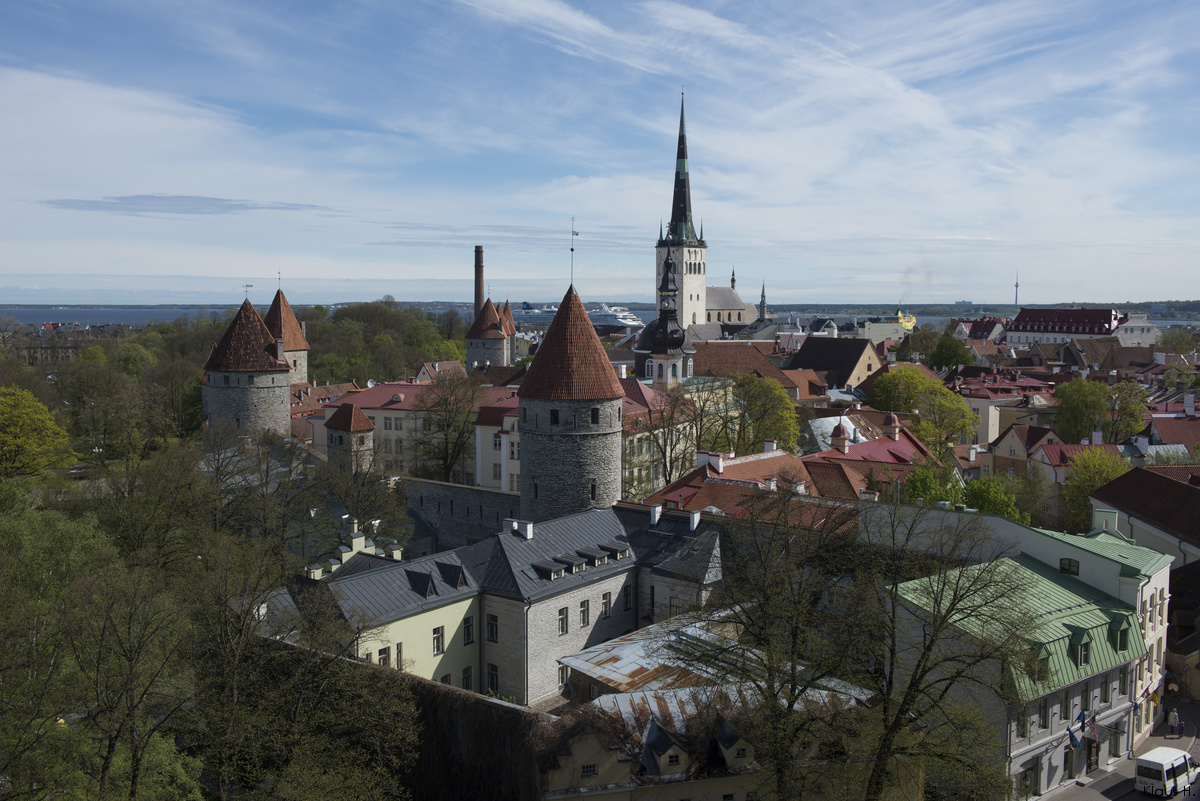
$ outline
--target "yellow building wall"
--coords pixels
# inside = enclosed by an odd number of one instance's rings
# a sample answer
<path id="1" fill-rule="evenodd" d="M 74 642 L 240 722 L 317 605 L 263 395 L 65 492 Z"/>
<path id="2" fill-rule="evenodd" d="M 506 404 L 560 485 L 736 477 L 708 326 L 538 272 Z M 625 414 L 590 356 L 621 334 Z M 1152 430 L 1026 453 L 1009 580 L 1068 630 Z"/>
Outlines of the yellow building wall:
<path id="1" fill-rule="evenodd" d="M 367 631 L 360 640 L 358 657 L 365 658 L 370 654 L 370 661 L 377 662 L 380 649 L 389 648 L 389 666 L 396 669 L 397 644 L 403 660 L 400 669 L 433 681 L 441 681 L 443 676 L 449 675 L 451 685 L 462 687 L 463 669 L 471 667 L 471 689 L 478 692 L 481 685 L 479 670 L 479 644 L 482 637 L 478 595 L 474 594 L 452 603 L 420 612 Z M 444 632 L 443 653 L 434 655 L 433 630 L 441 626 Z M 469 616 L 472 620 L 472 642 L 464 642 L 464 623 Z"/>

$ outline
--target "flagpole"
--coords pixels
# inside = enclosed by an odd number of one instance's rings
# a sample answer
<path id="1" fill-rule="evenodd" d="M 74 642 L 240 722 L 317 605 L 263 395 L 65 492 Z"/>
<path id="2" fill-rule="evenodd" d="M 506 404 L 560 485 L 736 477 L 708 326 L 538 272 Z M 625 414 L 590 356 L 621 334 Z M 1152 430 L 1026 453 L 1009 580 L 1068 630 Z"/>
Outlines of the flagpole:
<path id="1" fill-rule="evenodd" d="M 580 235 L 575 229 L 575 217 L 572 215 L 571 222 L 571 240 L 570 254 L 571 252 L 570 261 L 571 283 L 572 287 L 574 282 L 573 275 L 573 255 L 575 251 L 574 244 L 574 238 Z"/>

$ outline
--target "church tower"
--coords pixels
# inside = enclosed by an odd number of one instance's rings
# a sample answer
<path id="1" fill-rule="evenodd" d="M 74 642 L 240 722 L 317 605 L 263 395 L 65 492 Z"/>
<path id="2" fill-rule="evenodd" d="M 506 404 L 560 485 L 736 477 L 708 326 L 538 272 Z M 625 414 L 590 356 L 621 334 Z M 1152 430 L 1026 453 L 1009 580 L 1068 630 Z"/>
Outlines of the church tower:
<path id="1" fill-rule="evenodd" d="M 695 352 L 690 336 L 678 321 L 678 291 L 675 280 L 676 274 L 669 256 L 658 289 L 658 318 L 644 328 L 634 348 L 635 368 L 639 377 L 651 378 L 656 389 L 664 389 L 692 376 L 692 363 Z"/>
<path id="2" fill-rule="evenodd" d="M 676 271 L 676 282 L 678 289 L 678 322 L 683 327 L 706 321 L 707 298 L 706 275 L 706 244 L 701 234 L 697 235 L 693 221 L 690 192 L 684 108 L 682 98 L 674 186 L 670 223 L 664 236 L 661 230 L 656 249 L 655 289 L 661 285 L 664 268 L 669 258 Z"/>
<path id="3" fill-rule="evenodd" d="M 608 508 L 621 497 L 622 411 L 624 392 L 573 285 L 568 290 L 518 390 L 519 408 L 518 428 L 521 447 L 520 501 L 521 519 L 536 523 L 593 508 Z"/>

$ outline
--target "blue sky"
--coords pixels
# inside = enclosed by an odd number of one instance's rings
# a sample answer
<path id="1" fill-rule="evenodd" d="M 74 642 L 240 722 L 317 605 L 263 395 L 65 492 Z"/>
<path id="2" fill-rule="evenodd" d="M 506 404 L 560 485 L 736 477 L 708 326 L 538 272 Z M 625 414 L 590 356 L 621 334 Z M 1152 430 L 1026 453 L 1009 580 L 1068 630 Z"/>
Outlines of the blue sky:
<path id="1" fill-rule="evenodd" d="M 1200 298 L 1200 107 L 1197 3 L 1011 2 L 701 2 L 582 0 L 4 0 L 0 15 L 0 302 L 238 302 L 248 282 L 252 299 L 266 304 L 279 279 L 295 304 L 376 298 L 469 300 L 474 244 L 483 245 L 491 295 L 529 301 L 559 300 L 569 280 L 570 219 L 576 217 L 575 281 L 584 299 L 652 300 L 654 241 L 670 205 L 680 86 L 685 84 L 694 214 L 704 222 L 711 284 L 724 283 L 735 266 L 745 295 L 765 279 L 770 302 L 1011 302 L 1017 270 L 1024 302 Z"/>

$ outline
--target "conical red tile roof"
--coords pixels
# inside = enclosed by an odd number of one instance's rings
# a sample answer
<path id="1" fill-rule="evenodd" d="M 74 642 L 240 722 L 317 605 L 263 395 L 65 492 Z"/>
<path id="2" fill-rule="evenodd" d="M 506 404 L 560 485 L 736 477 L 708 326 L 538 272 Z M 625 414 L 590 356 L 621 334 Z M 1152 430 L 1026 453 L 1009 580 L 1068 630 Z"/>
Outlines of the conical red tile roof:
<path id="1" fill-rule="evenodd" d="M 506 337 L 500 315 L 490 298 L 485 301 L 485 303 L 479 314 L 466 334 L 466 339 L 501 339 Z"/>
<path id="2" fill-rule="evenodd" d="M 513 317 L 510 302 L 506 300 L 501 314 L 504 333 L 508 336 L 512 336 L 516 334 L 515 322 Z"/>
<path id="3" fill-rule="evenodd" d="M 359 407 L 352 403 L 342 403 L 325 423 L 325 429 L 355 433 L 373 431 L 375 427 Z"/>
<path id="4" fill-rule="evenodd" d="M 287 363 L 277 358 L 275 338 L 267 328 L 248 298 L 240 308 L 221 339 L 213 349 L 205 366 L 205 370 L 228 372 L 240 372 L 285 371 L 289 369 Z"/>
<path id="5" fill-rule="evenodd" d="M 535 357 L 518 391 L 518 397 L 557 400 L 594 400 L 622 398 L 625 394 L 578 295 L 572 285 L 568 290 L 538 349 Z"/>
<path id="6" fill-rule="evenodd" d="M 282 290 L 278 290 L 270 308 L 264 320 L 265 325 L 275 339 L 283 338 L 285 351 L 309 350 L 309 346 L 290 306 Z"/>

